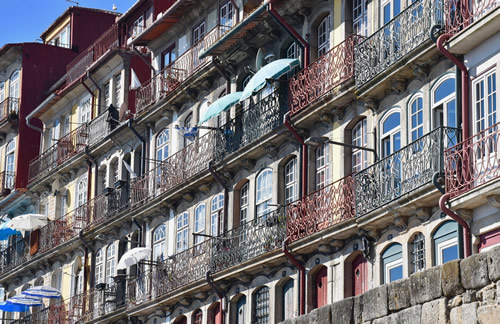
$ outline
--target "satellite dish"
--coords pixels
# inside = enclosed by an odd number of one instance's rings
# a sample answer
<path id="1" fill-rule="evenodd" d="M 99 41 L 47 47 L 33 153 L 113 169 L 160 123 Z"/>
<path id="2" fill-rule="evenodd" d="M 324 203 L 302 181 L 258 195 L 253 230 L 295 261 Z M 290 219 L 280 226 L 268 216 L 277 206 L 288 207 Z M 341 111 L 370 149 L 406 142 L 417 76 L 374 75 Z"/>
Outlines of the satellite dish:
<path id="1" fill-rule="evenodd" d="M 256 61 L 255 65 L 256 67 L 256 71 L 258 71 L 263 65 L 265 53 L 265 49 L 263 48 L 259 48 L 259 49 L 256 56 Z"/>

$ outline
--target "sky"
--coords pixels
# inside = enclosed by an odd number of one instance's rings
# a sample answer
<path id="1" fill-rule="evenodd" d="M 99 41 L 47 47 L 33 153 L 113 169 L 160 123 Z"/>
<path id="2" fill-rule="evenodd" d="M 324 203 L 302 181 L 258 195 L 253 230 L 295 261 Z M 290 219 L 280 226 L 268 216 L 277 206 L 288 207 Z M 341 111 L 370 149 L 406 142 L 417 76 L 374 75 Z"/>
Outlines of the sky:
<path id="1" fill-rule="evenodd" d="M 49 27 L 51 23 L 65 11 L 69 7 L 77 4 L 63 0 L 0 0 L 0 48 L 7 43 L 33 42 L 40 41 L 40 35 Z M 123 13 L 134 4 L 137 0 L 74 0 L 74 2 L 78 2 L 80 7 L 87 7 L 112 10 L 113 4 L 115 4 L 119 13 Z"/>

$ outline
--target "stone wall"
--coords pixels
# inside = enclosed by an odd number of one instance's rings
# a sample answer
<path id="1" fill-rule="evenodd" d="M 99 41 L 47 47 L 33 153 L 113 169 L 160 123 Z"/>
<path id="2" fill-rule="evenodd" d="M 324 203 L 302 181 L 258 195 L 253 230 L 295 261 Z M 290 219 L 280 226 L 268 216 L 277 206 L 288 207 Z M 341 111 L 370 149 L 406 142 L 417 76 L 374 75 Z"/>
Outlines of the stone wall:
<path id="1" fill-rule="evenodd" d="M 359 296 L 351 297 L 313 311 L 306 315 L 284 321 L 283 324 L 386 324 L 414 323 L 419 324 L 441 324 L 452 323 L 469 324 L 478 323 L 487 324 L 500 323 L 500 246 L 486 252 L 477 254 L 462 260 L 454 260 L 443 265 L 413 274 L 408 278 L 374 288 Z"/>

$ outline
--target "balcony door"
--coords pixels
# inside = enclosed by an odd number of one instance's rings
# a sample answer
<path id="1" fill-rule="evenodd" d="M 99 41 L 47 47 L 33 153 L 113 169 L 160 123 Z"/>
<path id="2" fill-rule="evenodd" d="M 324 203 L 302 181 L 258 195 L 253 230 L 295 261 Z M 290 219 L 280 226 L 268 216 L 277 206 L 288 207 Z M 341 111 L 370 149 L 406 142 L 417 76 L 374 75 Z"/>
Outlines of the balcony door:
<path id="1" fill-rule="evenodd" d="M 314 308 L 321 308 L 327 304 L 327 267 L 321 265 L 321 269 L 315 274 L 314 279 L 314 294 L 315 292 L 313 303 L 314 301 Z"/>
<path id="2" fill-rule="evenodd" d="M 382 20 L 383 18 L 382 24 L 384 25 L 391 21 L 392 19 L 400 13 L 401 9 L 401 5 L 400 0 L 386 0 L 382 1 Z"/>
<path id="3" fill-rule="evenodd" d="M 401 187 L 401 157 L 397 154 L 393 154 L 401 148 L 401 138 L 400 115 L 399 109 L 392 109 L 382 121 L 382 157 L 384 158 L 379 166 L 380 170 L 380 179 L 382 187 L 382 192 L 384 196 L 382 200 L 391 199 L 399 194 Z"/>
<path id="4" fill-rule="evenodd" d="M 363 294 L 367 289 L 367 264 L 366 260 L 363 255 L 364 254 L 359 254 L 352 262 L 352 279 L 353 277 L 352 283 L 353 287 L 352 288 L 353 296 L 357 296 Z"/>
<path id="5" fill-rule="evenodd" d="M 228 1 L 220 7 L 219 15 L 219 20 L 221 27 L 223 33 L 228 32 L 226 31 L 230 30 L 233 25 L 233 20 L 234 12 L 233 7 L 231 1 Z"/>
<path id="6" fill-rule="evenodd" d="M 15 152 L 16 144 L 15 140 L 11 140 L 8 144 L 6 150 L 5 165 L 5 169 L 4 188 L 12 189 L 13 187 L 14 182 L 15 160 Z"/>
<path id="7" fill-rule="evenodd" d="M 90 95 L 86 97 L 80 102 L 79 111 L 79 122 L 80 124 L 84 124 L 90 122 L 91 118 L 91 97 Z"/>
<path id="8" fill-rule="evenodd" d="M 457 111 L 455 99 L 455 78 L 448 76 L 438 82 L 436 86 L 433 87 L 432 94 L 432 121 L 433 129 L 442 126 L 447 127 L 456 128 L 458 124 Z M 447 148 L 457 144 L 457 138 L 458 134 L 453 130 L 448 130 L 448 136 L 446 136 L 446 141 Z"/>

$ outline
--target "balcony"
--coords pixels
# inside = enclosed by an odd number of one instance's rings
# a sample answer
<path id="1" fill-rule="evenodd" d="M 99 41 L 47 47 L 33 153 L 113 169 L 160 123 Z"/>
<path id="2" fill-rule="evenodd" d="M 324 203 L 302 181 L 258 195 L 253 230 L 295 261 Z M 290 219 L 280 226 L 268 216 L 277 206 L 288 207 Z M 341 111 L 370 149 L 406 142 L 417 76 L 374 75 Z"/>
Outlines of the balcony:
<path id="1" fill-rule="evenodd" d="M 307 237 L 353 218 L 356 216 L 354 190 L 355 192 L 354 180 L 352 176 L 347 176 L 293 203 L 287 206 L 286 223 L 288 242 L 292 243 L 303 238 Z"/>
<path id="2" fill-rule="evenodd" d="M 500 123 L 498 123 L 470 137 L 445 151 L 445 184 L 446 192 L 450 194 L 451 198 L 458 197 L 498 179 L 500 175 Z"/>
<path id="3" fill-rule="evenodd" d="M 40 177 L 45 175 L 55 169 L 55 168 L 75 155 L 83 151 L 87 144 L 88 132 L 88 128 L 87 124 L 84 124 L 79 127 L 68 134 L 60 138 L 56 143 L 36 158 L 31 161 L 29 167 L 28 182 L 32 182 Z"/>
<path id="4" fill-rule="evenodd" d="M 30 242 L 29 238 L 16 238 L 16 242 L 10 245 L 6 248 L 0 252 L 0 273 L 5 273 L 18 266 L 30 259 Z"/>
<path id="5" fill-rule="evenodd" d="M 496 0 L 469 1 L 461 0 L 445 0 L 445 5 L 444 9 L 445 13 L 444 18 L 445 16 L 445 33 L 449 35 L 454 35 L 464 30 L 490 13 L 500 6 L 500 2 Z"/>
<path id="6" fill-rule="evenodd" d="M 0 172 L 0 177 L 1 189 L 0 196 L 5 196 L 9 194 L 15 187 L 15 173 L 13 172 L 3 171 L 5 172 Z"/>
<path id="7" fill-rule="evenodd" d="M 136 109 L 138 115 L 146 111 L 154 104 L 162 100 L 190 77 L 207 64 L 211 62 L 211 58 L 199 59 L 199 52 L 205 45 L 205 39 L 214 31 L 212 30 L 204 38 L 194 45 L 181 55 L 171 64 L 158 73 L 151 79 L 145 83 L 137 90 L 136 97 Z"/>
<path id="8" fill-rule="evenodd" d="M 1 123 L 7 120 L 18 120 L 20 99 L 16 98 L 9 97 L 0 102 L 0 123 Z"/>
<path id="9" fill-rule="evenodd" d="M 67 323 L 66 318 L 66 314 L 64 304 L 60 302 L 57 302 L 54 304 L 25 316 L 18 320 L 12 321 L 11 324 L 20 324 L 43 323 Z"/>
<path id="10" fill-rule="evenodd" d="M 399 14 L 372 35 L 355 46 L 355 83 L 358 88 L 362 87 L 377 76 L 387 76 L 387 73 L 382 73 L 387 69 L 406 58 L 429 39 L 429 29 L 434 25 L 442 23 L 442 0 L 419 0 L 414 2 Z"/>
<path id="11" fill-rule="evenodd" d="M 301 111 L 319 99 L 344 82 L 350 79 L 354 76 L 354 49 L 357 44 L 362 41 L 363 37 L 355 35 L 352 35 L 344 41 L 330 50 L 292 78 L 289 82 L 289 109 L 292 116 Z"/>
<path id="12" fill-rule="evenodd" d="M 114 106 L 110 106 L 107 110 L 92 120 L 90 122 L 88 126 L 88 145 L 92 146 L 99 142 L 110 134 L 113 129 L 118 125 L 119 121 L 119 116 L 118 112 Z"/>
<path id="13" fill-rule="evenodd" d="M 444 168 L 444 150 L 458 142 L 460 134 L 458 129 L 446 127 L 439 127 L 408 145 L 361 171 L 355 175 L 355 195 L 356 217 L 364 216 L 381 207 L 432 182 L 432 178 L 435 172 L 442 172 Z"/>
<path id="14" fill-rule="evenodd" d="M 67 76 L 67 85 L 72 83 L 83 75 L 90 66 L 100 58 L 109 50 L 116 49 L 120 47 L 119 29 L 117 24 L 115 24 L 109 29 L 90 46 L 69 63 L 66 68 Z"/>

